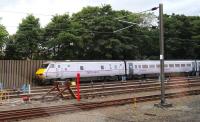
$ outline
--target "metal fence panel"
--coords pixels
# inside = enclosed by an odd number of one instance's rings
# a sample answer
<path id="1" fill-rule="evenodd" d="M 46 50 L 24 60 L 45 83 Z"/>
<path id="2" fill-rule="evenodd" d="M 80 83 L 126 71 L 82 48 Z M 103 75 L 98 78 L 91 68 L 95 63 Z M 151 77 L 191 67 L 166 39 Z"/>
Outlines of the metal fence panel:
<path id="1" fill-rule="evenodd" d="M 40 67 L 42 63 L 46 61 L 47 60 L 0 60 L 0 83 L 2 83 L 4 88 L 17 88 L 21 87 L 24 83 L 28 83 L 34 86 L 36 85 L 34 81 L 35 75 L 36 70 Z"/>

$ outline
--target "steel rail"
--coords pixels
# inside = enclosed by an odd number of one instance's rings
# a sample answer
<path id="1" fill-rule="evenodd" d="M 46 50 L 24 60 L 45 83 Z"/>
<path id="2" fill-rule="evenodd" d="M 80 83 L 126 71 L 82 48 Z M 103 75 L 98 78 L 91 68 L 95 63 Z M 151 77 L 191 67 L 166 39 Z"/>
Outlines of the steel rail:
<path id="1" fill-rule="evenodd" d="M 133 103 L 133 98 L 128 98 L 124 99 L 120 99 L 107 101 L 97 102 L 80 103 L 74 104 L 57 106 L 45 107 L 34 108 L 17 110 L 5 111 L 1 111 L 0 114 L 0 121 L 16 120 L 32 118 L 34 117 L 49 116 L 56 114 L 68 112 L 72 112 L 81 111 L 99 108 L 101 107 L 105 107 L 112 106 L 128 104 Z M 190 91 L 185 91 L 172 93 L 168 93 L 166 94 L 166 98 L 177 98 L 186 96 L 191 95 L 198 95 L 200 94 L 200 90 L 188 90 Z M 144 102 L 159 100 L 160 98 L 160 94 L 154 94 L 156 95 L 142 96 L 134 98 L 135 99 L 137 103 Z"/>

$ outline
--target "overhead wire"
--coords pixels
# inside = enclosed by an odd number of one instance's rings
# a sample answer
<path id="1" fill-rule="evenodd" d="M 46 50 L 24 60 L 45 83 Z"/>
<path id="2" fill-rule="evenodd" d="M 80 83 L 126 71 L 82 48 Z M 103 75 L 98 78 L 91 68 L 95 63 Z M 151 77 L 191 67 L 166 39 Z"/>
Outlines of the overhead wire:
<path id="1" fill-rule="evenodd" d="M 28 12 L 16 11 L 4 10 L 0 10 L 0 12 L 12 13 L 17 14 L 32 14 L 44 16 L 56 16 L 52 14 L 53 15 L 49 14 L 38 13 Z M 116 20 L 130 16 L 134 15 L 132 14 L 128 14 L 130 15 L 127 15 L 120 17 L 114 19 Z M 152 9 L 147 9 L 149 10 L 140 11 L 142 12 L 137 12 L 136 14 L 144 13 L 150 11 L 152 11 Z M 67 11 L 66 13 L 68 13 Z"/>
<path id="2" fill-rule="evenodd" d="M 129 14 L 131 15 L 126 15 L 121 17 L 115 18 L 117 20 L 122 19 L 129 16 L 132 16 L 134 14 Z M 139 12 L 135 13 L 137 14 L 146 13 L 144 12 L 152 11 L 153 7 L 152 9 L 150 9 Z"/>
<path id="3" fill-rule="evenodd" d="M 82 28 L 84 29 L 82 30 L 76 28 L 74 29 L 68 29 L 70 28 L 66 29 L 62 28 L 62 27 L 63 24 L 67 24 L 66 23 L 57 23 L 57 25 L 56 23 L 54 27 L 55 27 L 55 28 L 48 28 L 49 27 L 43 28 L 44 30 L 57 31 L 73 32 L 88 33 L 96 34 L 94 33 L 101 34 L 115 34 L 116 32 L 116 30 L 110 31 L 105 32 L 107 31 L 102 31 L 90 30 Z M 28 28 L 30 29 L 35 28 L 34 24 L 28 24 L 28 26 L 20 26 L 20 28 L 24 29 Z M 133 29 L 136 29 L 134 30 L 142 31 L 145 29 L 141 28 L 137 28 L 139 27 Z M 125 34 L 126 35 L 137 35 L 141 36 L 142 35 L 144 36 L 144 34 Z M 19 29 L 19 26 L 7 26 L 10 27 L 18 27 Z M 123 34 L 125 33 L 121 33 L 119 32 L 116 34 Z M 59 27 L 60 26 L 61 28 L 56 28 L 56 27 Z M 116 29 L 119 30 L 121 29 Z"/>

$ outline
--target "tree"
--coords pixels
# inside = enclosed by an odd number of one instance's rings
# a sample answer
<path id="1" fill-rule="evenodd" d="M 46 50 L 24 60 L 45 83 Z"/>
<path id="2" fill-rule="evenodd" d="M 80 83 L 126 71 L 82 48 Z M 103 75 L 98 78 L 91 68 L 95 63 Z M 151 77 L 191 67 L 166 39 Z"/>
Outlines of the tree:
<path id="1" fill-rule="evenodd" d="M 200 57 L 199 53 L 198 53 L 200 50 L 200 42 L 198 37 L 200 37 L 199 33 L 200 29 L 200 18 L 191 16 L 179 15 L 171 14 L 173 15 L 165 15 L 164 18 L 165 36 L 166 54 L 166 58 L 169 59 L 195 59 Z"/>
<path id="2" fill-rule="evenodd" d="M 15 39 L 13 43 L 16 45 L 16 52 L 18 52 L 18 58 L 21 59 L 37 59 L 38 55 L 39 55 L 39 51 L 41 40 L 41 31 L 42 33 L 40 26 L 39 19 L 34 17 L 33 15 L 28 15 L 24 20 L 23 18 L 22 23 L 20 23 L 17 31 L 15 35 Z"/>
<path id="3" fill-rule="evenodd" d="M 195 44 L 194 48 L 195 52 L 195 57 L 196 59 L 200 59 L 200 53 L 197 52 L 200 52 L 200 32 L 199 34 L 200 30 L 200 17 L 198 16 L 193 16 L 191 17 L 190 18 L 190 19 L 192 27 L 192 39 Z"/>
<path id="4" fill-rule="evenodd" d="M 8 60 L 12 60 L 19 59 L 19 57 L 17 56 L 19 56 L 21 52 L 17 52 L 17 47 L 15 43 L 15 35 L 10 36 L 8 37 L 8 41 L 6 42 L 6 46 L 5 55 L 4 59 Z"/>
<path id="5" fill-rule="evenodd" d="M 3 51 L 4 52 L 5 45 L 8 38 L 8 33 L 3 25 L 0 25 L 0 59 L 2 59 L 4 55 Z"/>
<path id="6" fill-rule="evenodd" d="M 75 33 L 74 29 L 76 26 L 76 24 L 71 22 L 71 21 L 68 14 L 63 14 L 65 15 L 57 15 L 53 17 L 51 21 L 44 29 L 44 39 L 45 41 L 44 46 L 46 49 L 46 53 L 47 51 L 48 58 L 59 59 L 76 59 L 76 58 L 78 54 L 76 52 L 75 54 L 77 47 L 78 49 L 78 43 L 79 37 L 74 35 Z"/>
<path id="7" fill-rule="evenodd" d="M 89 60 L 96 59 L 96 60 L 101 59 L 103 60 L 108 59 L 128 59 L 132 60 L 147 59 L 159 59 L 159 36 L 157 24 L 155 24 L 157 21 L 154 14 L 150 13 L 135 13 L 124 10 L 117 11 L 112 9 L 111 5 L 104 5 L 99 7 L 90 7 L 92 6 L 85 7 L 80 11 L 70 16 L 67 14 L 59 15 L 55 15 L 47 25 L 45 28 L 40 29 L 39 19 L 31 15 L 27 16 L 20 25 L 16 34 L 8 38 L 6 49 L 6 58 L 11 57 L 14 59 L 68 59 L 85 59 Z M 174 14 L 170 15 L 164 15 L 164 30 L 166 59 L 194 59 L 200 58 L 200 36 L 199 34 L 200 30 L 200 17 L 194 16 L 177 15 Z M 124 29 L 123 31 L 115 31 L 127 27 L 131 24 L 123 21 L 127 21 L 135 23 L 132 27 Z M 15 56 L 11 53 L 17 54 Z"/>
<path id="8" fill-rule="evenodd" d="M 138 32 L 135 30 L 139 28 L 140 27 L 136 26 L 118 33 L 113 33 L 114 31 L 125 27 L 130 26 L 130 24 L 120 22 L 115 18 L 122 18 L 122 16 L 127 16 L 125 19 L 128 21 L 135 22 L 139 22 L 140 20 L 139 15 L 126 11 L 122 10 L 122 11 L 113 11 L 110 5 L 105 5 L 101 7 L 86 7 L 81 10 L 81 11 L 77 13 L 72 16 L 72 20 L 75 21 L 81 25 L 81 29 L 84 33 L 80 33 L 82 40 L 83 44 L 83 48 L 81 52 L 82 52 L 85 59 L 129 59 L 133 58 L 138 57 L 136 38 L 132 32 Z"/>

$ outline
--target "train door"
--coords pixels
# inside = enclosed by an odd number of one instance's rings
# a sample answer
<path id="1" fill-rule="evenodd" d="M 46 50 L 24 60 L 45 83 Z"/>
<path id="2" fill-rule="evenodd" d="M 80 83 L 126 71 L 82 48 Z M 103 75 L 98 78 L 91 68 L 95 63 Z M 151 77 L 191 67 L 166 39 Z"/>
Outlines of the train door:
<path id="1" fill-rule="evenodd" d="M 192 61 L 192 71 L 195 72 L 196 70 L 195 66 L 196 66 L 194 61 L 193 63 Z"/>
<path id="2" fill-rule="evenodd" d="M 199 68 L 198 71 L 200 71 L 200 61 L 198 64 Z"/>
<path id="3" fill-rule="evenodd" d="M 57 64 L 56 69 L 56 78 L 62 78 L 62 72 L 61 65 L 59 64 Z"/>
<path id="4" fill-rule="evenodd" d="M 197 76 L 199 76 L 200 74 L 200 62 L 198 62 L 198 67 L 197 72 L 198 70 Z"/>
<path id="5" fill-rule="evenodd" d="M 56 67 L 54 63 L 51 63 L 48 69 L 47 70 L 47 74 L 46 74 L 48 78 L 56 78 Z"/>
<path id="6" fill-rule="evenodd" d="M 197 62 L 195 61 L 193 62 L 192 63 L 192 75 L 196 75 L 197 69 Z"/>
<path id="7" fill-rule="evenodd" d="M 119 66 L 119 70 L 118 70 L 120 75 L 123 74 L 124 75 L 125 74 L 124 71 L 125 70 L 122 63 L 120 63 Z"/>
<path id="8" fill-rule="evenodd" d="M 133 71 L 134 73 L 133 68 L 133 63 L 129 63 L 129 75 L 133 75 Z"/>
<path id="9" fill-rule="evenodd" d="M 113 68 L 112 64 L 109 64 L 109 68 L 110 70 L 109 75 L 112 76 L 113 76 L 114 72 L 113 74 Z"/>

